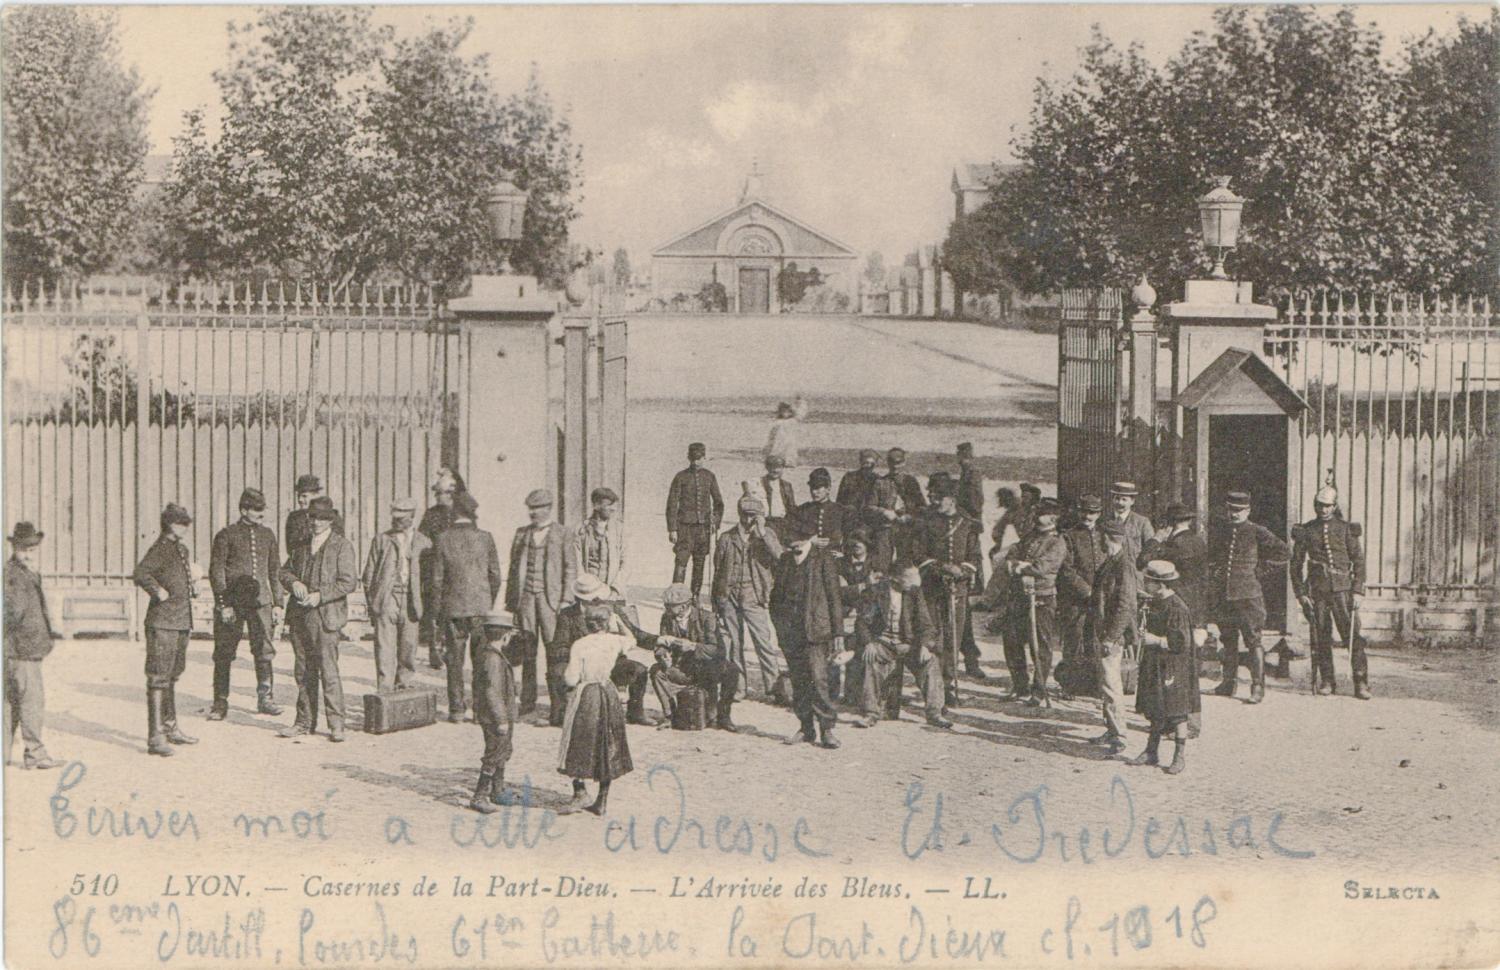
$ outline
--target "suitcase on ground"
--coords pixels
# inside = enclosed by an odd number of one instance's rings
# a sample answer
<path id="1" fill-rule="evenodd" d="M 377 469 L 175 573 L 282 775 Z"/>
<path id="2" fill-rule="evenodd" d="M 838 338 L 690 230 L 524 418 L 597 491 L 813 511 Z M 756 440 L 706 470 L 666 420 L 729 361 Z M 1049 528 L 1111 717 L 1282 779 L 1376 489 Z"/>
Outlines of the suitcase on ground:
<path id="1" fill-rule="evenodd" d="M 363 695 L 364 723 L 365 733 L 383 734 L 431 725 L 437 720 L 437 692 L 427 689 L 406 689 L 379 693 L 371 693 Z"/>
<path id="2" fill-rule="evenodd" d="M 707 695 L 702 689 L 694 687 L 684 687 L 677 695 L 672 716 L 672 729 L 684 731 L 701 731 L 707 727 Z"/>

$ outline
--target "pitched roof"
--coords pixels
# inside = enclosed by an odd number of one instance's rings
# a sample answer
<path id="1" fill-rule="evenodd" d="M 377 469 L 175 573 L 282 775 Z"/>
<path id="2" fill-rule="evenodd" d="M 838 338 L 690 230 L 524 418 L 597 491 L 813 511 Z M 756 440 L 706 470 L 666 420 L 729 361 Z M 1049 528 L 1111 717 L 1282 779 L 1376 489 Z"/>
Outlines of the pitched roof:
<path id="1" fill-rule="evenodd" d="M 1211 398 L 1240 373 L 1249 379 L 1288 415 L 1297 416 L 1307 408 L 1306 402 L 1257 355 L 1243 349 L 1231 348 L 1226 350 L 1179 393 L 1174 403 L 1188 409 L 1195 409 Z"/>
<path id="2" fill-rule="evenodd" d="M 854 257 L 857 253 L 852 247 L 829 235 L 808 225 L 761 198 L 751 197 L 739 202 L 702 223 L 670 239 L 653 250 L 652 255 L 670 255 L 669 250 L 708 228 L 726 223 L 745 210 L 755 206 L 794 226 L 838 251 L 825 255 Z M 809 255 L 802 253 L 792 253 L 788 255 Z"/>
<path id="3" fill-rule="evenodd" d="M 991 180 L 997 176 L 1009 175 L 1021 170 L 1024 166 L 1019 163 L 1008 163 L 962 163 L 955 169 L 953 180 L 956 187 L 962 191 L 975 191 L 986 190 Z"/>

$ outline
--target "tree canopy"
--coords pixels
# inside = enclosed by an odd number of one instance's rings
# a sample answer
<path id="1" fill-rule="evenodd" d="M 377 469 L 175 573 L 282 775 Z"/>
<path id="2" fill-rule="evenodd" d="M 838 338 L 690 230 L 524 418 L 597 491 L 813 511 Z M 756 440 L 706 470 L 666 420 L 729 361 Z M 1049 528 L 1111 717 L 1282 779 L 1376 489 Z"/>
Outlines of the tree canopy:
<path id="1" fill-rule="evenodd" d="M 231 27 L 230 63 L 215 74 L 223 109 L 222 129 L 211 139 L 200 111 L 190 113 L 176 145 L 166 204 L 165 261 L 176 269 L 198 275 L 255 272 L 312 276 L 336 282 L 391 276 L 414 281 L 453 283 L 494 258 L 502 244 L 493 235 L 483 209 L 489 189 L 503 177 L 528 193 L 521 239 L 509 245 L 513 266 L 557 286 L 574 268 L 567 240 L 582 163 L 567 120 L 555 110 L 534 69 L 525 89 L 505 99 L 496 92 L 486 58 L 461 53 L 473 22 L 456 19 L 403 39 L 374 24 L 367 7 L 265 7 L 254 24 Z"/>
<path id="2" fill-rule="evenodd" d="M 1032 293 L 1073 285 L 1125 285 L 1144 272 L 1161 288 L 1205 271 L 1195 198 L 1209 188 L 1214 175 L 1233 176 L 1232 189 L 1248 199 L 1230 273 L 1266 286 L 1495 290 L 1497 261 L 1496 70 L 1497 13 L 1483 24 L 1465 23 L 1454 37 L 1430 36 L 1408 43 L 1399 63 L 1382 60 L 1381 35 L 1346 8 L 1330 13 L 1304 5 L 1220 8 L 1212 32 L 1196 34 L 1161 68 L 1149 62 L 1137 45 L 1121 49 L 1097 31 L 1073 77 L 1037 81 L 1028 129 L 1011 146 L 1023 168 L 993 179 L 990 201 L 973 215 L 954 221 L 944 257 L 964 289 L 996 290 L 1005 282 Z"/>
<path id="3" fill-rule="evenodd" d="M 17 5 L 5 9 L 0 67 L 0 98 L 3 102 L 3 238 L 7 279 L 51 279 L 103 270 L 115 260 L 130 231 L 147 151 L 146 114 L 151 93 L 143 88 L 136 71 L 122 68 L 111 14 L 80 7 Z"/>

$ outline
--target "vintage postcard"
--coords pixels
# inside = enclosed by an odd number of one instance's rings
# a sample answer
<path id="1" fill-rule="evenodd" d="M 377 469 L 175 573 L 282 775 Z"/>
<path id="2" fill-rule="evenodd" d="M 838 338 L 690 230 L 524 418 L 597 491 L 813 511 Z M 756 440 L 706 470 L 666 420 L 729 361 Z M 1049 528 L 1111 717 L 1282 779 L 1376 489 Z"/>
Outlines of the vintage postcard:
<path id="1" fill-rule="evenodd" d="M 0 13 L 3 154 L 4 962 L 12 968 L 136 967 L 1492 967 L 1500 962 L 1500 158 L 1500 14 L 1487 5 L 63 6 L 9 4 Z"/>

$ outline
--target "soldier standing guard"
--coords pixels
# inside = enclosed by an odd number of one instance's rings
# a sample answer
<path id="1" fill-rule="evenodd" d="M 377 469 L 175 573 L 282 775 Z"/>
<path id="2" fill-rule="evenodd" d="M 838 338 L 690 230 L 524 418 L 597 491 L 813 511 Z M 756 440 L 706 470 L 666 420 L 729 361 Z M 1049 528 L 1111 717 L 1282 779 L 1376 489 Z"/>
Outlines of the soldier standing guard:
<path id="1" fill-rule="evenodd" d="M 670 485 L 666 508 L 668 534 L 674 550 L 673 583 L 682 583 L 687 575 L 687 563 L 692 559 L 691 590 L 696 601 L 702 590 L 704 563 L 724 516 L 724 503 L 717 480 L 713 473 L 703 467 L 707 449 L 702 443 L 694 442 L 688 448 L 688 467 L 676 473 Z"/>
<path id="2" fill-rule="evenodd" d="M 956 484 L 959 511 L 980 523 L 983 519 L 984 497 L 982 477 L 973 469 L 974 451 L 972 443 L 964 442 L 957 445 L 956 454 L 960 469 Z"/>
<path id="3" fill-rule="evenodd" d="M 5 761 L 10 765 L 10 752 L 16 730 L 20 729 L 25 746 L 23 766 L 28 769 L 50 769 L 59 767 L 64 763 L 49 755 L 41 738 L 45 709 L 42 662 L 53 648 L 52 630 L 40 577 L 36 571 L 37 549 L 45 535 L 23 520 L 17 524 L 8 539 L 12 546 L 12 555 L 5 565 L 4 625 L 5 661 L 4 705 L 5 709 Z"/>
<path id="4" fill-rule="evenodd" d="M 1035 662 L 1030 677 L 1030 692 L 1024 703 L 1038 707 L 1046 696 L 1047 682 L 1051 674 L 1053 648 L 1056 641 L 1056 580 L 1067 553 L 1067 544 L 1056 532 L 1060 507 L 1054 499 L 1044 499 L 1036 506 L 1033 527 L 1026 539 L 1010 547 L 1005 562 L 1006 571 L 1012 578 L 1008 599 L 1008 637 L 1005 642 L 1005 652 L 1012 679 L 1011 700 L 1020 699 L 1027 691 L 1027 657 Z"/>
<path id="5" fill-rule="evenodd" d="M 1263 526 L 1249 521 L 1251 502 L 1248 492 L 1230 491 L 1225 498 L 1227 521 L 1217 524 L 1209 536 L 1210 584 L 1210 602 L 1220 628 L 1223 648 L 1222 681 L 1214 690 L 1215 695 L 1232 697 L 1236 691 L 1239 642 L 1244 639 L 1249 654 L 1252 683 L 1249 703 L 1260 703 L 1264 696 L 1264 650 L 1260 636 L 1266 617 L 1264 595 L 1258 571 L 1261 566 L 1285 566 L 1291 553 L 1285 543 Z"/>
<path id="6" fill-rule="evenodd" d="M 148 754 L 166 757 L 174 755 L 171 745 L 194 744 L 198 740 L 183 733 L 178 726 L 175 707 L 175 684 L 183 672 L 189 637 L 192 627 L 193 567 L 184 540 L 192 518 L 183 507 L 170 502 L 161 514 L 161 534 L 134 569 L 134 583 L 152 597 L 145 619 L 146 652 L 145 665 L 148 707 Z"/>
<path id="7" fill-rule="evenodd" d="M 209 574 L 215 602 L 213 700 L 207 719 L 217 721 L 227 718 L 232 667 L 241 640 L 248 632 L 257 680 L 257 712 L 275 717 L 283 712 L 273 698 L 274 633 L 282 618 L 282 588 L 277 577 L 277 538 L 263 523 L 266 502 L 260 490 L 246 487 L 239 500 L 240 520 L 221 529 L 213 538 Z"/>
<path id="8" fill-rule="evenodd" d="M 1336 693 L 1332 635 L 1336 626 L 1340 639 L 1349 644 L 1355 697 L 1369 700 L 1368 663 L 1356 621 L 1365 583 L 1365 559 L 1360 540 L 1360 525 L 1345 521 L 1339 514 L 1337 489 L 1327 485 L 1314 496 L 1315 518 L 1295 529 L 1291 573 L 1292 587 L 1310 623 L 1314 669 L 1320 676 L 1317 694 Z"/>
<path id="9" fill-rule="evenodd" d="M 945 706 L 957 706 L 958 661 L 963 647 L 964 632 L 968 626 L 969 598 L 976 586 L 981 570 L 980 527 L 973 518 L 960 514 L 952 479 L 940 482 L 934 490 L 934 513 L 924 518 L 918 554 L 923 577 L 922 588 L 937 629 L 937 657 L 941 665 Z"/>
<path id="10" fill-rule="evenodd" d="M 429 538 L 413 528 L 416 500 L 406 497 L 391 504 L 391 527 L 371 540 L 362 579 L 366 595 L 367 610 L 375 639 L 376 686 L 379 692 L 409 688 L 415 676 L 415 655 L 418 642 L 418 629 L 424 614 L 423 592 L 420 581 L 420 563 L 430 546 Z"/>

